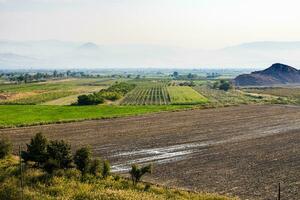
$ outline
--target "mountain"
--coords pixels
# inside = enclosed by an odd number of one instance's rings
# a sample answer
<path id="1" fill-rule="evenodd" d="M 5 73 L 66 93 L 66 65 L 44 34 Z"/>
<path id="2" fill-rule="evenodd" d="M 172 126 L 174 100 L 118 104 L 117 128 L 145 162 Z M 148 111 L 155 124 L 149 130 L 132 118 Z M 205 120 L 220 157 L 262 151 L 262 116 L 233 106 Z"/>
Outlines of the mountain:
<path id="1" fill-rule="evenodd" d="M 79 49 L 86 50 L 97 50 L 98 49 L 98 45 L 97 45 L 93 43 L 90 42 L 86 43 L 80 46 Z"/>
<path id="2" fill-rule="evenodd" d="M 119 68 L 140 67 L 151 67 L 192 68 L 196 67 L 231 68 L 240 68 L 244 67 L 251 68 L 260 68 L 266 66 L 270 63 L 282 62 L 296 65 L 300 63 L 300 42 L 259 42 L 247 43 L 216 50 L 206 50 L 176 47 L 171 46 L 139 44 L 117 45 L 106 45 L 96 44 L 92 42 L 73 42 L 54 40 L 28 41 L 18 41 L 0 40 L 0 68 L 25 68 L 29 67 L 34 68 L 79 68 L 88 67 L 92 68 L 101 67 L 115 67 Z M 18 56 L 15 61 L 11 55 L 10 60 L 6 58 L 9 54 Z"/>
<path id="3" fill-rule="evenodd" d="M 269 85 L 288 84 L 295 84 L 300 83 L 300 70 L 297 70 L 297 69 L 290 66 L 278 63 L 274 64 L 270 67 L 266 69 L 265 70 L 252 72 L 251 74 L 246 74 L 240 75 L 234 79 L 234 82 L 236 86 L 265 86 Z"/>

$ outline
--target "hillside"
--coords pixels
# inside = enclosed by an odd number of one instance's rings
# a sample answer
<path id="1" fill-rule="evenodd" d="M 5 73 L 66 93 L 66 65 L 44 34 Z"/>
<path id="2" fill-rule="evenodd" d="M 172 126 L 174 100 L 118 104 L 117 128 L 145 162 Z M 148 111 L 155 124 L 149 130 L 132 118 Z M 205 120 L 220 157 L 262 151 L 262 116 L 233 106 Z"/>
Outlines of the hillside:
<path id="1" fill-rule="evenodd" d="M 202 194 L 173 189 L 168 189 L 163 187 L 152 185 L 148 185 L 141 183 L 134 187 L 129 180 L 116 176 L 112 176 L 105 179 L 93 176 L 89 176 L 81 177 L 79 171 L 72 169 L 63 171 L 61 170 L 52 175 L 47 174 L 38 169 L 31 168 L 25 170 L 23 177 L 24 190 L 23 191 L 23 199 L 46 200 L 62 199 L 63 200 L 71 199 L 78 200 L 87 200 L 104 199 L 115 200 L 119 199 L 126 200 L 142 199 L 147 200 L 158 199 L 180 199 L 215 200 L 238 200 L 235 198 L 230 198 L 213 194 Z M 19 164 L 16 157 L 12 157 L 1 160 L 0 158 L 0 199 L 11 200 L 17 200 L 21 199 L 20 185 Z"/>
<path id="2" fill-rule="evenodd" d="M 250 74 L 244 74 L 239 76 L 234 79 L 234 82 L 236 86 L 263 86 L 268 85 L 289 84 L 293 84 L 300 83 L 300 71 L 290 66 L 278 63 L 274 64 L 270 67 L 264 70 L 260 71 L 253 72 Z"/>

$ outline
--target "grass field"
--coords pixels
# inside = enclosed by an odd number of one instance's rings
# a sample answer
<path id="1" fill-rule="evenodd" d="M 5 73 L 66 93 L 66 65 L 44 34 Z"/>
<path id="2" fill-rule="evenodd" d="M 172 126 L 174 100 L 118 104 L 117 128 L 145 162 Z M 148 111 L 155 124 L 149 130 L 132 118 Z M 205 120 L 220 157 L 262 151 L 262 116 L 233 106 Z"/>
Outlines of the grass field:
<path id="1" fill-rule="evenodd" d="M 59 100 L 58 99 L 63 98 L 67 98 L 68 96 L 72 96 L 70 102 L 77 98 L 78 95 L 92 92 L 101 90 L 116 81 L 112 79 L 90 78 L 91 79 L 69 79 L 53 81 L 37 83 L 21 84 L 0 84 L 0 104 L 41 104 L 49 102 L 50 105 L 63 105 L 67 102 L 65 99 Z M 59 101 L 53 101 L 57 100 Z"/>
<path id="2" fill-rule="evenodd" d="M 62 106 L 40 105 L 0 105 L 0 113 L 4 113 L 0 117 L 0 128 L 7 127 L 21 126 L 39 124 L 55 123 L 60 122 L 76 121 L 88 119 L 112 118 L 116 117 L 129 116 L 164 111 L 168 111 L 186 108 L 191 108 L 192 106 L 175 106 L 170 105 L 164 106 L 117 106 L 110 105 L 92 106 Z"/>
<path id="3" fill-rule="evenodd" d="M 184 86 L 172 86 L 167 88 L 170 98 L 171 104 L 175 105 L 200 104 L 207 103 L 208 101 L 208 99 L 190 87 Z"/>

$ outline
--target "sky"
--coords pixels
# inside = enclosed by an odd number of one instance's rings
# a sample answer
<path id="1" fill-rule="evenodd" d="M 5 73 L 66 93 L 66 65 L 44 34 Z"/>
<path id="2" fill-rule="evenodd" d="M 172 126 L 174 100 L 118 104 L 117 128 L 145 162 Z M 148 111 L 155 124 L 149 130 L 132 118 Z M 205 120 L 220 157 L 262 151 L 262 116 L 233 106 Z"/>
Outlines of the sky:
<path id="1" fill-rule="evenodd" d="M 300 41 L 300 27 L 299 23 L 300 15 L 299 9 L 300 5 L 300 0 L 173 0 L 0 0 L 0 39 L 16 40 L 20 41 L 27 40 L 39 40 L 54 39 L 67 41 L 92 42 L 99 44 L 148 44 L 203 49 L 216 49 L 247 42 L 260 41 Z"/>

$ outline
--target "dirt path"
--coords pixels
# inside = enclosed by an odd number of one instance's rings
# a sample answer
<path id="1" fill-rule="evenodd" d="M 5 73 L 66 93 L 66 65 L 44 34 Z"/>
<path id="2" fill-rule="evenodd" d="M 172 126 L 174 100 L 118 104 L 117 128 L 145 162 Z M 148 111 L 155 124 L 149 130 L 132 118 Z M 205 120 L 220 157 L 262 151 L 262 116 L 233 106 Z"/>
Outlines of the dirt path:
<path id="1" fill-rule="evenodd" d="M 295 200 L 300 199 L 300 107 L 290 106 L 253 106 L 228 107 L 227 108 L 173 112 L 106 120 L 88 121 L 73 123 L 9 129 L 0 130 L 0 137 L 7 136 L 11 138 L 16 145 L 27 143 L 32 135 L 40 131 L 53 139 L 64 139 L 72 143 L 74 148 L 87 144 L 92 146 L 95 154 L 109 159 L 112 163 L 114 172 L 127 172 L 129 166 L 133 163 L 154 163 L 155 168 L 154 173 L 148 180 L 172 186 L 211 192 L 215 192 L 240 196 L 243 199 L 276 199 L 276 187 L 278 182 L 282 182 L 282 199 Z"/>

